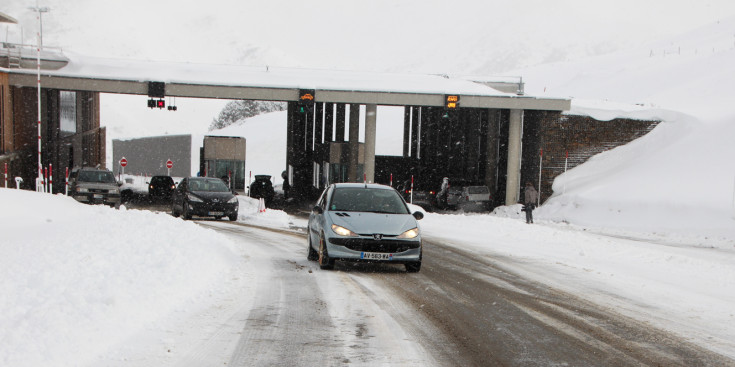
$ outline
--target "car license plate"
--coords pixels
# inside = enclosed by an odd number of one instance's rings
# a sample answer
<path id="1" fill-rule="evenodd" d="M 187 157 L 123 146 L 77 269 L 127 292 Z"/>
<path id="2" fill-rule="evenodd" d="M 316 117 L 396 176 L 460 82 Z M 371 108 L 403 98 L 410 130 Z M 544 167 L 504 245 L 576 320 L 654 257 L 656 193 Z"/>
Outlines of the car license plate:
<path id="1" fill-rule="evenodd" d="M 362 252 L 361 255 L 361 259 L 370 260 L 392 260 L 392 258 L 393 254 L 385 253 Z"/>
<path id="2" fill-rule="evenodd" d="M 223 216 L 224 214 L 224 212 L 209 212 L 208 214 L 211 216 Z"/>
<path id="3" fill-rule="evenodd" d="M 101 194 L 95 194 L 93 195 L 94 199 L 103 199 L 103 195 Z"/>

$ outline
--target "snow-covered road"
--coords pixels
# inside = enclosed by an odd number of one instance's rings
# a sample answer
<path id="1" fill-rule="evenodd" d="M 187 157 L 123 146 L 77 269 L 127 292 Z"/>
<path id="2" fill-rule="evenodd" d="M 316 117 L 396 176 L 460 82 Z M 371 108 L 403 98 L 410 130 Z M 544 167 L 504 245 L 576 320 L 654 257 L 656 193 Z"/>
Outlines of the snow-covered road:
<path id="1" fill-rule="evenodd" d="M 675 336 L 583 299 L 583 295 L 569 293 L 517 276 L 511 269 L 524 267 L 525 260 L 500 256 L 485 257 L 431 240 L 426 243 L 425 267 L 420 274 L 407 274 L 401 266 L 338 263 L 335 271 L 320 270 L 315 262 L 307 262 L 304 235 L 296 231 L 260 228 L 239 223 L 199 221 L 200 225 L 226 235 L 234 241 L 241 261 L 236 274 L 219 294 L 211 294 L 212 302 L 199 302 L 191 309 L 177 313 L 123 344 L 121 349 L 103 356 L 98 362 L 105 365 L 174 366 L 365 365 L 423 366 L 468 365 L 540 365 L 559 364 L 592 366 L 601 365 L 688 365 L 693 361 L 705 365 L 723 365 L 733 362 Z"/>

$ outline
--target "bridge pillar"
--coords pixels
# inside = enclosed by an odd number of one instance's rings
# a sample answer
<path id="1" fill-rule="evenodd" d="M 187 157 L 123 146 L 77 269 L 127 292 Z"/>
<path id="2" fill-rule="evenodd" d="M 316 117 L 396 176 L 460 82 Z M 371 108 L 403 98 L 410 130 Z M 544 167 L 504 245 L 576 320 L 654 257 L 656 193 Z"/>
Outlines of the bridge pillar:
<path id="1" fill-rule="evenodd" d="M 366 176 L 367 182 L 375 182 L 375 157 L 376 135 L 377 105 L 373 104 L 367 104 L 366 109 L 365 126 L 364 171 Z"/>
<path id="2" fill-rule="evenodd" d="M 358 179 L 359 151 L 359 122 L 360 104 L 350 104 L 349 121 L 349 155 L 348 178 L 349 182 L 361 182 Z"/>
<path id="3" fill-rule="evenodd" d="M 522 141 L 523 119 L 523 110 L 510 109 L 509 128 L 508 151 L 506 190 L 506 205 L 513 205 L 518 203 L 520 198 L 520 181 L 521 159 Z"/>

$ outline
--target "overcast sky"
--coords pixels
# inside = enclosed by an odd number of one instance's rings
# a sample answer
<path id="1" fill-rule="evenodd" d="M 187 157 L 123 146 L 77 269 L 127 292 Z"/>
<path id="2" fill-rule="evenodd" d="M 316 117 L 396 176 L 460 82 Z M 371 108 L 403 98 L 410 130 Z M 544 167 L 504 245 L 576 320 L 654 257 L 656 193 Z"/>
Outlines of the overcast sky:
<path id="1" fill-rule="evenodd" d="M 44 40 L 47 45 L 57 45 L 76 52 L 100 56 L 214 63 L 287 66 L 337 69 L 405 71 L 439 73 L 492 74 L 540 63 L 600 54 L 635 45 L 711 23 L 735 14 L 735 3 L 731 0 L 698 1 L 694 0 L 600 1 L 563 0 L 553 1 L 454 1 L 418 0 L 404 1 L 382 0 L 369 1 L 319 0 L 304 2 L 281 0 L 255 1 L 209 1 L 205 7 L 197 2 L 128 0 L 122 1 L 71 0 L 40 0 L 39 5 L 52 9 L 44 15 Z M 28 8 L 34 1 L 6 0 L 0 10 L 20 20 L 26 42 L 34 42 L 37 25 L 34 14 Z M 2 37 L 14 41 L 20 40 L 20 27 L 3 25 Z"/>

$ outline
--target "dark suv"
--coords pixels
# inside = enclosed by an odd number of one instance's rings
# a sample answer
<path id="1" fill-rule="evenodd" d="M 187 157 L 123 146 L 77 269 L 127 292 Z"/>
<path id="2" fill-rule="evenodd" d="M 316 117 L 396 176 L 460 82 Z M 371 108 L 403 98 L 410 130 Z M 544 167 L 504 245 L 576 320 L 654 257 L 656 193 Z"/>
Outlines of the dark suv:
<path id="1" fill-rule="evenodd" d="M 153 176 L 150 181 L 148 187 L 149 198 L 151 201 L 162 200 L 170 200 L 173 192 L 175 189 L 175 184 L 173 179 L 169 176 Z"/>
<path id="2" fill-rule="evenodd" d="M 275 193 L 272 184 L 270 175 L 255 175 L 255 181 L 252 182 L 249 189 L 249 196 L 255 198 L 263 198 L 265 202 L 266 206 L 270 206 L 274 197 Z"/>
<path id="3" fill-rule="evenodd" d="M 108 170 L 92 167 L 73 168 L 69 178 L 70 189 L 68 194 L 73 197 L 77 201 L 90 204 L 102 204 L 117 208 L 120 206 L 120 195 L 119 186 L 112 172 Z"/>

